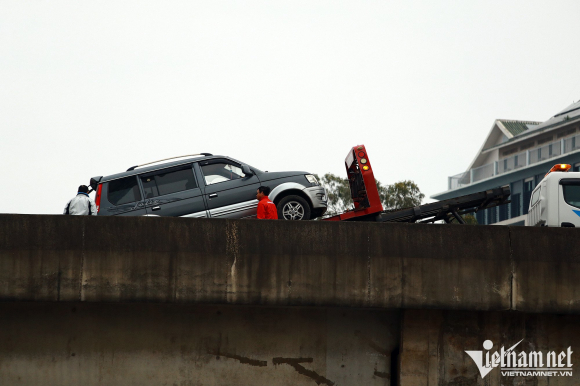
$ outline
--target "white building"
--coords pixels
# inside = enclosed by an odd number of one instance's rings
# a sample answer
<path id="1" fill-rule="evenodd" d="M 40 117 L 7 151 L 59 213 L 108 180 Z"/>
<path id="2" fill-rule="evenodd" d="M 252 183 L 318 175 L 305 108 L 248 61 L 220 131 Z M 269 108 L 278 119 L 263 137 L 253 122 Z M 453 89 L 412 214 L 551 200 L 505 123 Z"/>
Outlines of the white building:
<path id="1" fill-rule="evenodd" d="M 524 225 L 524 216 L 527 212 L 531 193 L 537 184 L 554 164 L 563 163 L 572 164 L 572 171 L 580 171 L 580 101 L 569 106 L 545 122 L 536 122 L 498 119 L 494 123 L 485 141 L 466 171 L 448 178 L 448 190 L 430 197 L 434 199 L 441 200 L 502 186 L 511 186 L 511 204 L 487 209 L 476 214 L 479 224 L 492 224 L 500 222 L 503 224 Z"/>

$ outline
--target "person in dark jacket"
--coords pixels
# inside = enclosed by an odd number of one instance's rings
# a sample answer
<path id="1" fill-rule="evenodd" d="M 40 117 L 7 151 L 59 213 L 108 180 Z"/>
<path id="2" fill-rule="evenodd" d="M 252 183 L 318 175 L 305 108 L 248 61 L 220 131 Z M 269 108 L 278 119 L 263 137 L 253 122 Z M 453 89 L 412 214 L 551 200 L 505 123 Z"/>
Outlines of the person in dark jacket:
<path id="1" fill-rule="evenodd" d="M 95 204 L 93 200 L 89 197 L 88 193 L 89 189 L 86 185 L 79 186 L 77 195 L 68 202 L 64 210 L 63 214 L 68 215 L 97 215 L 97 209 Z"/>

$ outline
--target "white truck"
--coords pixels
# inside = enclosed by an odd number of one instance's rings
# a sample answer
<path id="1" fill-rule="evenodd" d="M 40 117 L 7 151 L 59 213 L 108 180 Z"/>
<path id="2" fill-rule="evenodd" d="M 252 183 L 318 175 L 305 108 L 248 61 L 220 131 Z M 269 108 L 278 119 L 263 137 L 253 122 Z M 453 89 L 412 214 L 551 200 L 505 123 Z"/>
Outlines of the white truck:
<path id="1" fill-rule="evenodd" d="M 531 196 L 529 210 L 525 222 L 525 226 L 571 227 L 580 227 L 580 172 L 567 172 L 572 167 L 567 164 L 559 164 L 554 166 L 533 191 Z"/>

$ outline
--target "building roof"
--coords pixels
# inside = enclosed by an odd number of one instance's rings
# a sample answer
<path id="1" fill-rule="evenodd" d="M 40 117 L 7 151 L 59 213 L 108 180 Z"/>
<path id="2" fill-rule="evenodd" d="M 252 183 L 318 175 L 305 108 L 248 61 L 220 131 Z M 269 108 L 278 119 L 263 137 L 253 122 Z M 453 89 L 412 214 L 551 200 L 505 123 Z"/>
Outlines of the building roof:
<path id="1" fill-rule="evenodd" d="M 546 121 L 542 122 L 522 121 L 496 120 L 496 123 L 502 123 L 504 129 L 512 134 L 512 137 L 501 143 L 485 147 L 481 151 L 486 151 L 505 146 L 511 143 L 531 135 L 535 135 L 548 129 L 552 129 L 561 125 L 570 123 L 574 121 L 580 121 L 580 101 L 579 101 L 572 104 Z M 523 130 L 516 134 L 511 133 L 505 123 L 506 122 L 520 122 L 525 124 L 528 128 L 527 130 Z"/>
<path id="2" fill-rule="evenodd" d="M 526 131 L 535 127 L 536 126 L 541 124 L 541 122 L 526 121 L 512 120 L 508 120 L 498 119 L 498 120 L 510 134 L 514 137 Z"/>
<path id="3" fill-rule="evenodd" d="M 574 120 L 580 118 L 580 101 L 579 101 L 572 104 L 560 112 L 538 126 L 534 127 L 534 130 L 539 130 L 550 127 L 560 125 L 558 124 L 569 122 L 567 121 Z"/>

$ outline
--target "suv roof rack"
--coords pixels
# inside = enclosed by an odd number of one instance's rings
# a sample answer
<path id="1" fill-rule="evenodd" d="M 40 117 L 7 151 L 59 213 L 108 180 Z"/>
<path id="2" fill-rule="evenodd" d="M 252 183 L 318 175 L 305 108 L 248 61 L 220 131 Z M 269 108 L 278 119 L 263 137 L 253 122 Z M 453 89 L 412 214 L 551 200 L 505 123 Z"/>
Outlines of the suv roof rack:
<path id="1" fill-rule="evenodd" d="M 186 157 L 197 156 L 213 156 L 213 154 L 209 153 L 200 153 L 198 154 L 194 154 L 172 157 L 155 161 L 139 165 L 136 165 L 131 167 L 126 171 L 131 171 L 137 168 L 138 167 L 140 167 L 156 163 L 173 159 Z"/>

